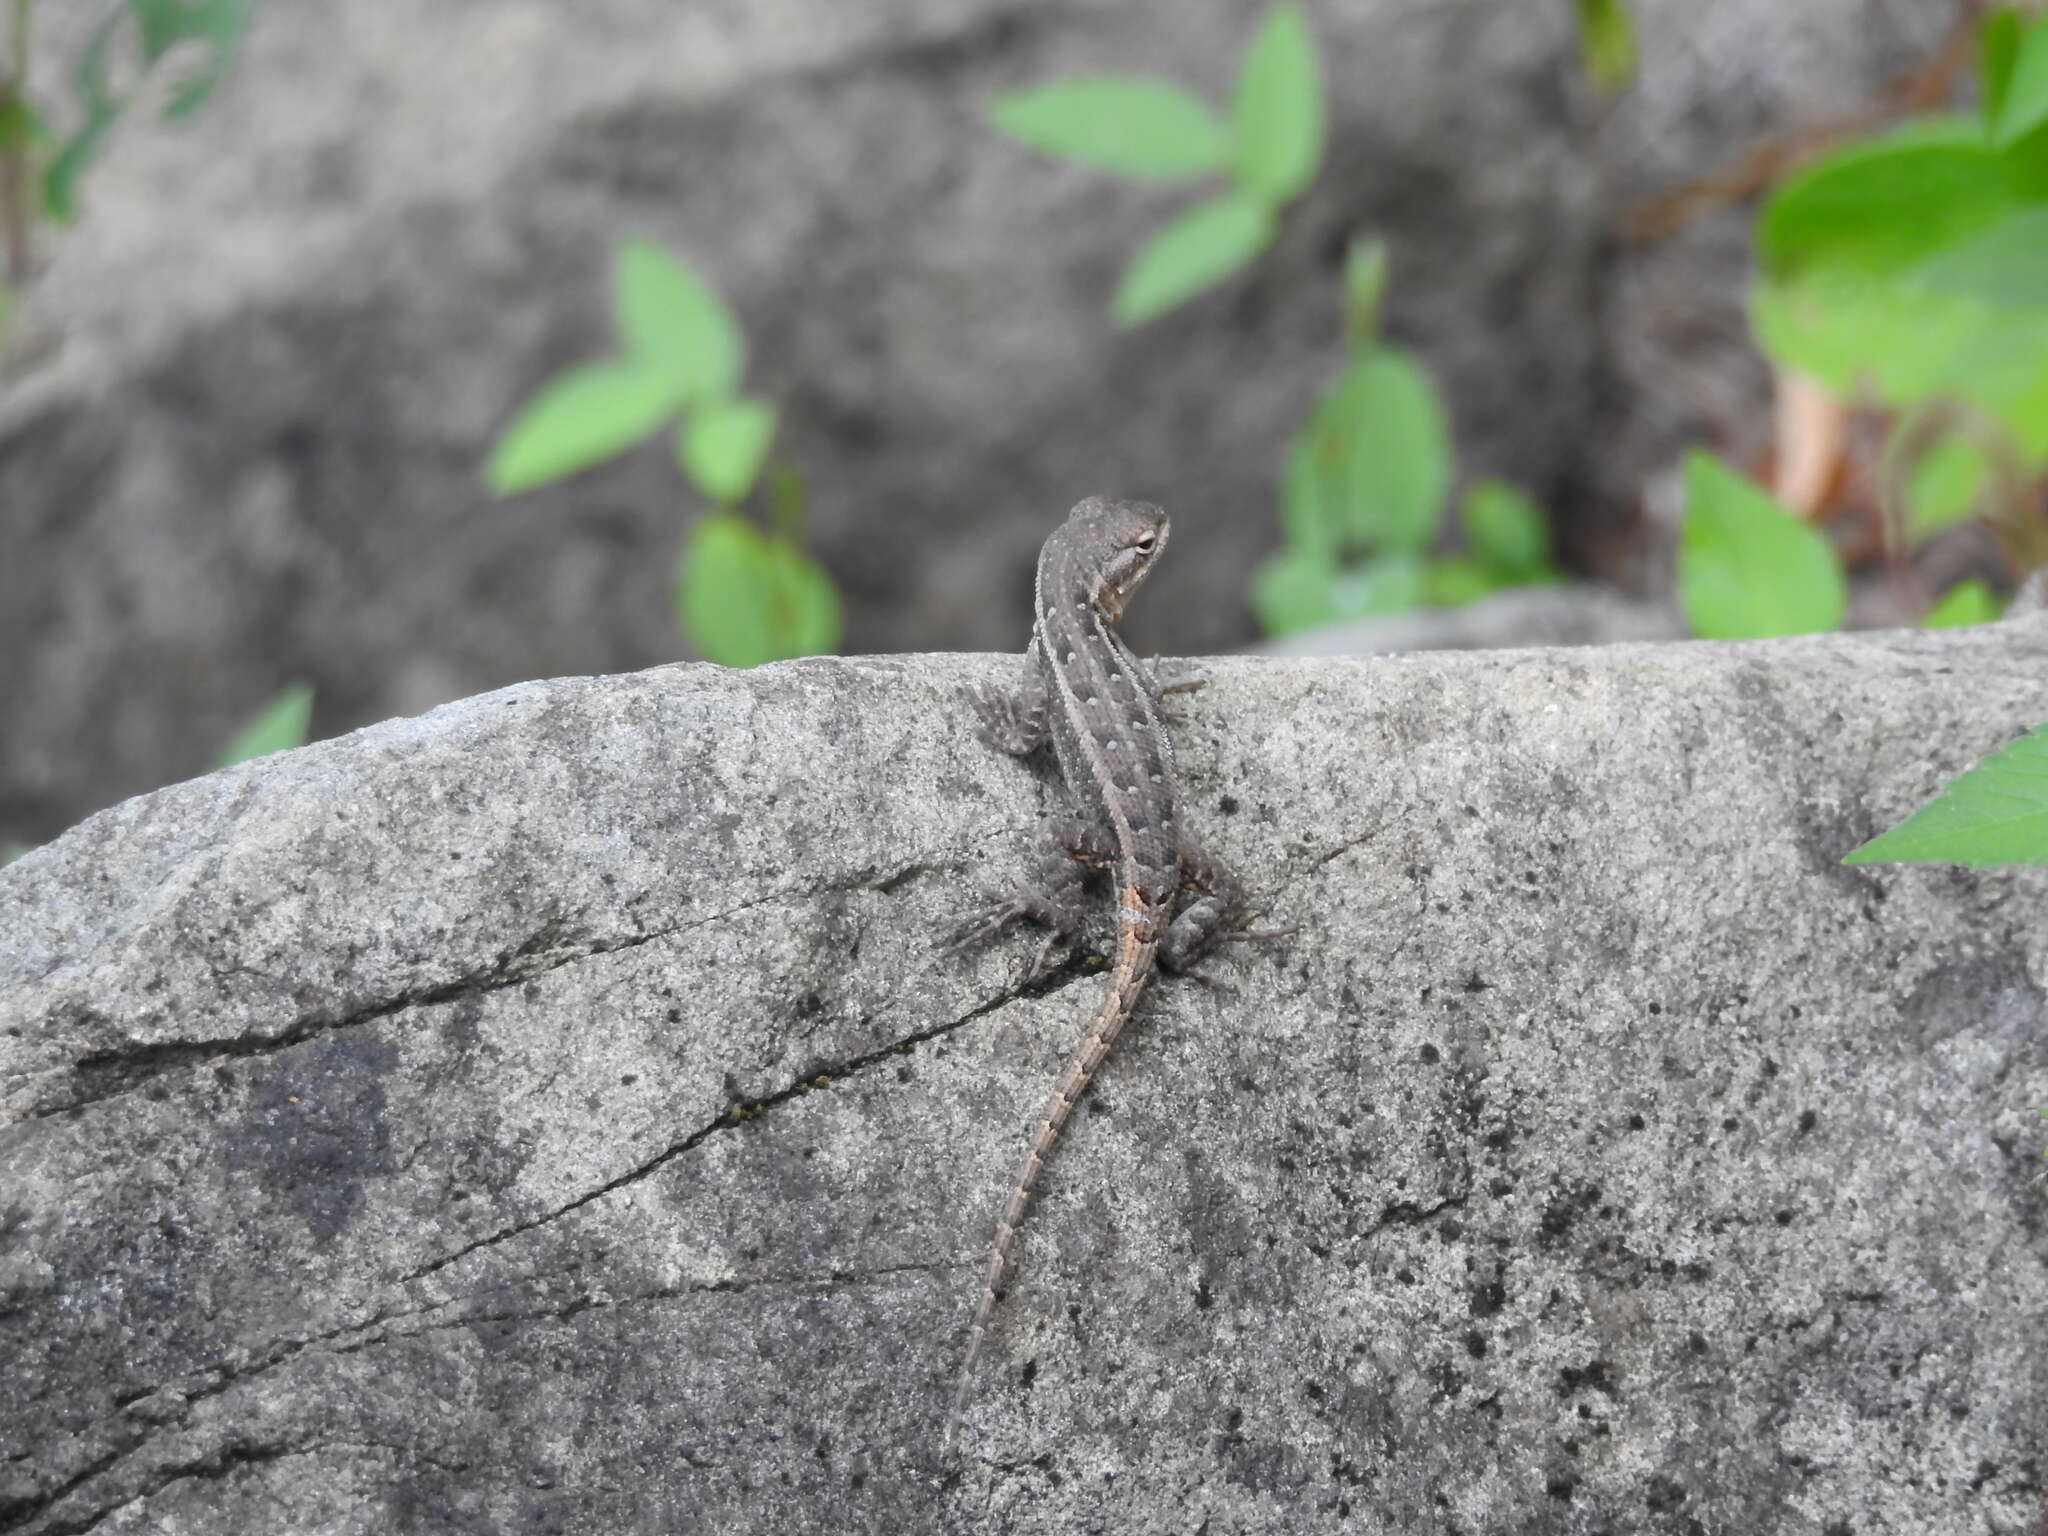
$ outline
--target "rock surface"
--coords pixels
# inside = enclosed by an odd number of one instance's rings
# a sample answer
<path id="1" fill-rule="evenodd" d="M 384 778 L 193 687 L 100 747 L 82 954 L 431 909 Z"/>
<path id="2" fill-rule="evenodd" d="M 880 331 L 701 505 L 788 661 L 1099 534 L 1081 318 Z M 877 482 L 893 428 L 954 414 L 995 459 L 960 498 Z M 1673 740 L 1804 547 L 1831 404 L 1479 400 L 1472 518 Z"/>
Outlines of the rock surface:
<path id="1" fill-rule="evenodd" d="M 0 1531 L 599 1533 L 1569 1531 L 2012 1533 L 2034 1528 L 2048 1462 L 2047 872 L 1841 866 L 1840 855 L 2048 712 L 2048 620 L 1963 631 L 1351 661 L 1168 663 L 1208 678 L 1179 733 L 1200 835 L 1246 874 L 1259 921 L 1297 927 L 1158 987 L 1055 1158 L 951 1465 L 933 1452 L 990 1225 L 1026 1131 L 1102 984 L 1086 960 L 1020 991 L 1023 937 L 970 964 L 934 957 L 931 937 L 975 890 L 1027 868 L 1046 788 L 970 738 L 956 690 L 1016 662 L 934 655 L 795 663 L 744 674 L 694 667 L 523 685 L 124 802 L 0 874 Z"/>
<path id="2" fill-rule="evenodd" d="M 1273 488 L 1285 441 L 1340 363 L 1338 273 L 1351 235 L 1382 232 L 1394 251 L 1388 334 L 1418 352 L 1447 394 L 1463 473 L 1507 475 L 1579 527 L 1582 550 L 1681 445 L 1763 417 L 1766 384 L 1744 328 L 1748 210 L 1734 207 L 1655 247 L 1617 245 L 1612 225 L 1630 207 L 1778 135 L 1839 119 L 1934 46 L 1951 8 L 1880 0 L 1630 0 L 1642 32 L 1643 79 L 1615 104 L 1584 90 L 1567 5 L 1468 0 L 1321 0 L 1310 8 L 1332 87 L 1327 169 L 1254 272 L 1158 324 L 1117 332 L 1105 318 L 1119 270 L 1193 191 L 1135 186 L 1028 154 L 984 125 L 995 93 L 1082 72 L 1156 71 L 1221 100 L 1261 5 L 1140 0 L 1045 7 L 1008 0 L 754 0 L 735 5 L 272 1 L 256 7 L 246 51 L 198 120 L 173 131 L 134 114 L 86 183 L 83 220 L 50 247 L 24 320 L 49 346 L 0 385 L 0 841 L 39 842 L 114 800 L 199 771 L 285 684 L 313 682 L 320 735 L 533 677 L 632 670 L 676 658 L 669 572 L 695 505 L 662 442 L 554 491 L 494 503 L 479 478 L 492 439 L 546 377 L 611 347 L 606 272 L 619 238 L 651 237 L 690 259 L 730 297 L 752 341 L 751 382 L 782 408 L 782 450 L 807 478 L 817 550 L 846 593 L 851 651 L 1007 645 L 994 594 L 1023 590 L 1048 517 L 1100 490 L 1162 500 L 1203 558 L 1163 570 L 1135 632 L 1146 648 L 1211 652 L 1251 636 L 1246 574 L 1278 541 Z M 42 7 L 40 78 L 61 82 L 97 7 Z"/>

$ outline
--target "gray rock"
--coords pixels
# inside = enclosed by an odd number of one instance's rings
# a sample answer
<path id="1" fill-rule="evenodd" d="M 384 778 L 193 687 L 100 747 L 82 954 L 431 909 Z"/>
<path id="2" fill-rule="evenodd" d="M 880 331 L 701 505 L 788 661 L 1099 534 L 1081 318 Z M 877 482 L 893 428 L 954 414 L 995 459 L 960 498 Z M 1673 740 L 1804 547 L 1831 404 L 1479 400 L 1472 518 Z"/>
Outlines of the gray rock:
<path id="1" fill-rule="evenodd" d="M 847 595 L 851 651 L 1007 645 L 994 594 L 1023 590 L 1047 517 L 1096 490 L 1160 499 L 1206 558 L 1169 567 L 1134 632 L 1145 649 L 1215 651 L 1250 637 L 1245 575 L 1278 541 L 1273 489 L 1285 441 L 1339 365 L 1338 269 L 1353 233 L 1385 233 L 1395 254 L 1388 333 L 1417 352 L 1447 392 L 1464 474 L 1505 474 L 1556 508 L 1584 508 L 1565 541 L 1578 564 L 1602 561 L 1647 469 L 1765 399 L 1740 310 L 1749 261 L 1741 209 L 1653 249 L 1617 247 L 1610 226 L 1626 208 L 1771 136 L 1835 115 L 1932 46 L 1948 10 L 1871 0 L 1632 0 L 1643 31 L 1643 83 L 1611 107 L 1582 89 L 1567 5 L 1351 0 L 1314 6 L 1335 115 L 1327 169 L 1254 272 L 1154 326 L 1117 333 L 1105 318 L 1118 271 L 1191 192 L 1139 187 L 1030 155 L 984 125 L 996 92 L 1086 71 L 1157 71 L 1221 99 L 1260 7 L 1140 3 L 1047 7 L 1002 0 L 790 0 L 721 6 L 606 0 L 600 11 L 519 0 L 356 0 L 346 7 L 265 0 L 234 72 L 187 130 L 132 116 L 88 182 L 78 228 L 51 243 L 24 323 L 46 349 L 0 386 L 0 841 L 37 842 L 117 798 L 196 772 L 287 682 L 314 682 L 322 735 L 530 677 L 629 670 L 676 658 L 668 578 L 693 503 L 661 443 L 553 491 L 494 504 L 478 480 L 492 438 L 547 376 L 609 348 L 608 256 L 623 235 L 652 237 L 691 259 L 731 297 L 753 341 L 753 382 L 783 407 L 783 449 L 809 480 L 816 547 Z M 92 8 L 49 7 L 39 77 L 61 80 Z"/>
<path id="2" fill-rule="evenodd" d="M 1529 646 L 1571 646 L 1682 639 L 1689 633 L 1683 613 L 1674 605 L 1642 602 L 1609 588 L 1577 583 L 1504 589 L 1458 608 L 1426 608 L 1395 616 L 1326 625 L 1257 644 L 1252 653 L 1280 656 L 1380 655 L 1414 651 L 1496 649 Z"/>
<path id="3" fill-rule="evenodd" d="M 1016 661 L 917 655 L 531 683 L 177 786 L 108 810 L 0 875 L 0 1528 L 11 1533 L 892 1531 L 2025 1531 L 2040 1517 L 2048 1428 L 2046 873 L 1841 865 L 1841 855 L 2048 712 L 2048 625 L 2035 618 L 1975 630 L 1354 661 L 1204 663 L 1180 733 L 1200 835 L 1246 874 L 1259 922 L 1296 927 L 1158 987 L 1055 1159 L 950 1467 L 933 1455 L 990 1225 L 1025 1134 L 1101 985 L 1086 962 L 1020 990 L 1024 937 L 970 964 L 934 957 L 931 938 L 974 892 L 1026 868 L 1046 788 L 971 740 L 957 690 Z"/>

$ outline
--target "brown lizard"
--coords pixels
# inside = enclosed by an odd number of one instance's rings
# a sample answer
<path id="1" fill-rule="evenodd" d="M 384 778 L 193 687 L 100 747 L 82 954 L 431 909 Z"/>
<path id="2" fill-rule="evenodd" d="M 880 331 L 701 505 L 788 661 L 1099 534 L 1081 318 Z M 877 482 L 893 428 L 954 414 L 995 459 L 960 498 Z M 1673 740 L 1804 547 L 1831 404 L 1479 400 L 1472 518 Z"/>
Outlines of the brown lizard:
<path id="1" fill-rule="evenodd" d="M 1085 885 L 1092 870 L 1111 874 L 1118 905 L 1116 951 L 1107 994 L 1055 1088 L 996 1227 L 984 1284 L 942 1443 L 948 1447 L 971 1388 L 973 1371 L 1010 1265 L 1013 1244 L 1042 1168 L 1069 1117 L 1134 1010 L 1156 965 L 1185 970 L 1209 947 L 1240 904 L 1238 882 L 1192 844 L 1182 824 L 1181 789 L 1159 702 L 1163 690 L 1112 627 L 1168 542 L 1168 516 L 1151 503 L 1088 498 L 1048 537 L 1039 557 L 1026 682 L 1014 695 L 979 689 L 971 695 L 986 743 L 1022 758 L 1051 741 L 1076 814 L 1055 824 L 1053 842 L 1036 885 L 989 903 L 950 935 L 956 953 L 985 944 L 1020 920 L 1048 929 L 1033 970 L 1042 975 L 1056 949 L 1074 935 L 1086 917 Z"/>

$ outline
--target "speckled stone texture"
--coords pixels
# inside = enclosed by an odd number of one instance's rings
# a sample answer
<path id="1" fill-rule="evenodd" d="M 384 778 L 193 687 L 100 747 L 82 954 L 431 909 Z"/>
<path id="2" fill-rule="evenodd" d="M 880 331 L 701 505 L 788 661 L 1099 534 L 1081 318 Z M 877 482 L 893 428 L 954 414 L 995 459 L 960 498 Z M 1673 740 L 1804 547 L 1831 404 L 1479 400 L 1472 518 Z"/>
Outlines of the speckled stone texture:
<path id="1" fill-rule="evenodd" d="M 1839 864 L 1948 776 L 2048 716 L 2048 620 L 1956 632 L 1426 657 L 1163 664 L 1209 686 L 1179 700 L 1192 820 L 1246 876 L 1260 923 L 1295 927 L 1157 987 L 1054 1160 L 951 1464 L 934 1450 L 993 1215 L 1029 1126 L 1103 984 L 1091 954 L 1023 989 L 1024 936 L 969 964 L 935 956 L 932 938 L 977 890 L 1028 868 L 1047 786 L 972 740 L 962 686 L 1015 673 L 1015 658 L 912 656 L 560 680 L 512 688 L 127 801 L 0 873 L 0 1522 L 8 1536 L 339 1532 L 668 1533 L 1704 1532 L 2017 1536 L 2037 1526 L 2048 1446 L 2047 873 Z"/>

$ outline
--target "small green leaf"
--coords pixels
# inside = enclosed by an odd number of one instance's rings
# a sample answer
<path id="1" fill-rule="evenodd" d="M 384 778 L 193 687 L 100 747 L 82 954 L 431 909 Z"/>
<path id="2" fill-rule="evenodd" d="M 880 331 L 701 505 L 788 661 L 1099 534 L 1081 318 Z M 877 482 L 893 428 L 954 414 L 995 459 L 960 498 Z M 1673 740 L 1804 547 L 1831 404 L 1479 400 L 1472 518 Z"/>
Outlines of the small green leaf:
<path id="1" fill-rule="evenodd" d="M 1980 448 L 1966 439 L 1948 438 L 1923 456 L 1909 470 L 1906 491 L 1908 532 L 1916 539 L 1971 517 L 1989 467 Z"/>
<path id="2" fill-rule="evenodd" d="M 1686 505 L 1678 562 L 1680 598 L 1695 634 L 1705 638 L 1758 638 L 1834 629 L 1846 610 L 1846 584 L 1839 561 L 1827 540 L 1816 530 L 1784 510 L 1766 492 L 1701 450 L 1687 454 L 1684 469 Z"/>
<path id="3" fill-rule="evenodd" d="M 1272 238 L 1272 213 L 1260 204 L 1236 194 L 1227 194 L 1195 205 L 1155 233 L 1126 270 L 1112 308 L 1117 323 L 1128 327 L 1149 320 L 1229 277 L 1261 251 Z"/>
<path id="4" fill-rule="evenodd" d="M 2014 67 L 2027 30 L 2026 19 L 2019 10 L 2009 6 L 1998 6 L 1987 12 L 1980 22 L 1978 33 L 1978 52 L 1981 110 L 1987 135 L 1995 133 Z"/>
<path id="5" fill-rule="evenodd" d="M 122 103 L 114 96 L 107 76 L 108 51 L 122 18 L 117 11 L 95 29 L 80 52 L 73 74 L 74 86 L 86 114 L 82 123 L 70 136 L 62 141 L 43 174 L 42 195 L 46 210 L 58 222 L 69 223 L 76 217 L 78 184 L 120 111 Z"/>
<path id="6" fill-rule="evenodd" d="M 248 0 L 126 0 L 127 6 L 138 22 L 144 65 L 152 65 L 182 42 L 197 41 L 209 45 L 197 70 L 173 89 L 165 103 L 166 118 L 186 117 L 204 103 L 230 63 L 247 29 L 250 7 Z"/>
<path id="7" fill-rule="evenodd" d="M 2005 215 L 2019 199 L 2002 159 L 1985 144 L 1977 124 L 1967 119 L 1928 118 L 1880 137 L 1853 143 L 1786 180 L 1766 205 L 1756 229 L 1759 252 L 1767 272 L 1780 278 L 1821 266 L 1868 273 L 1896 272 L 1936 254 Z"/>
<path id="8" fill-rule="evenodd" d="M 2001 91 L 1994 140 L 1999 146 L 2009 146 L 2048 120 L 2048 26 L 2037 23 L 2027 29 Z"/>
<path id="9" fill-rule="evenodd" d="M 1392 616 L 1425 606 L 1428 594 L 1428 576 L 1425 560 L 1408 551 L 1390 551 L 1338 572 L 1331 591 L 1339 620 L 1359 619 Z"/>
<path id="10" fill-rule="evenodd" d="M 1447 608 L 1462 606 L 1512 583 L 1504 582 L 1498 572 L 1476 560 L 1458 555 L 1429 560 L 1426 570 L 1426 600 L 1431 606 Z"/>
<path id="11" fill-rule="evenodd" d="M 1177 181 L 1221 171 L 1229 162 L 1229 141 L 1222 125 L 1207 103 L 1165 80 L 1091 76 L 997 97 L 988 114 L 993 125 L 1038 152 L 1141 180 Z"/>
<path id="12" fill-rule="evenodd" d="M 1508 579 L 1504 585 L 1549 573 L 1549 529 L 1542 511 L 1517 489 L 1501 481 L 1488 479 L 1475 482 L 1467 492 L 1462 514 L 1470 552 L 1481 563 Z"/>
<path id="13" fill-rule="evenodd" d="M 744 667 L 793 656 L 830 652 L 838 643 L 840 615 L 839 599 L 828 575 L 785 539 L 764 535 L 742 518 L 722 511 L 698 520 L 686 544 L 678 584 L 678 612 L 685 635 L 704 658 L 721 664 Z"/>
<path id="14" fill-rule="evenodd" d="M 1252 604 L 1265 634 L 1277 637 L 1333 622 L 1337 616 L 1334 588 L 1336 571 L 1327 558 L 1313 552 L 1289 548 L 1277 552 L 1262 563 L 1254 574 L 1251 591 Z"/>
<path id="15" fill-rule="evenodd" d="M 1608 92 L 1619 91 L 1631 81 L 1636 71 L 1637 46 L 1633 19 L 1623 0 L 1575 0 L 1582 67 L 1597 87 Z"/>
<path id="16" fill-rule="evenodd" d="M 1286 3 L 1269 9 L 1243 60 L 1237 82 L 1232 126 L 1235 179 L 1242 190 L 1276 207 L 1297 196 L 1312 182 L 1322 158 L 1325 122 L 1320 66 L 1314 41 L 1299 7 Z"/>
<path id="17" fill-rule="evenodd" d="M 310 685 L 294 684 L 283 690 L 257 718 L 233 739 L 216 760 L 215 767 L 221 768 L 305 744 L 310 723 L 314 692 Z"/>
<path id="18" fill-rule="evenodd" d="M 1855 849 L 1843 860 L 1847 865 L 1880 862 L 1955 863 L 1976 866 L 2048 863 L 2048 725 L 2043 725 L 1965 772 L 1898 826 Z"/>
<path id="19" fill-rule="evenodd" d="M 1318 461 L 1326 468 L 1325 497 L 1337 523 L 1356 546 L 1419 553 L 1433 538 L 1452 473 L 1449 435 L 1440 401 L 1429 378 L 1406 353 L 1381 347 L 1356 362 L 1318 408 L 1310 426 L 1318 441 Z"/>
<path id="20" fill-rule="evenodd" d="M 570 371 L 551 380 L 522 410 L 498 440 L 486 471 L 487 484 L 499 495 L 516 493 L 572 475 L 626 449 L 652 433 L 681 403 L 676 380 L 636 362 L 613 360 Z"/>
<path id="21" fill-rule="evenodd" d="M 738 322 L 725 304 L 694 272 L 651 243 L 631 239 L 620 244 L 615 260 L 615 315 L 618 331 L 628 353 L 648 368 L 673 379 L 680 399 L 687 402 L 726 397 L 736 388 L 745 366 L 745 341 Z"/>
<path id="22" fill-rule="evenodd" d="M 685 472 L 708 498 L 725 507 L 744 499 L 756 481 L 776 430 L 776 412 L 772 406 L 747 396 L 708 403 L 692 411 L 680 431 L 680 459 Z"/>
<path id="23" fill-rule="evenodd" d="M 838 592 L 825 570 L 785 538 L 769 539 L 770 567 L 774 571 L 778 602 L 777 635 L 784 656 L 791 657 L 834 653 L 840 642 L 842 618 Z"/>
<path id="24" fill-rule="evenodd" d="M 1311 429 L 1299 431 L 1289 448 L 1281 476 L 1280 516 L 1289 548 L 1308 554 L 1327 567 L 1332 565 L 1340 534 L 1325 494 L 1325 476 L 1317 462 L 1317 439 Z"/>
<path id="25" fill-rule="evenodd" d="M 1987 584 L 1980 579 L 1969 578 L 1950 588 L 1924 615 L 1921 622 L 1922 627 L 1930 629 L 1965 626 L 1993 622 L 2000 616 L 2001 606 Z"/>

